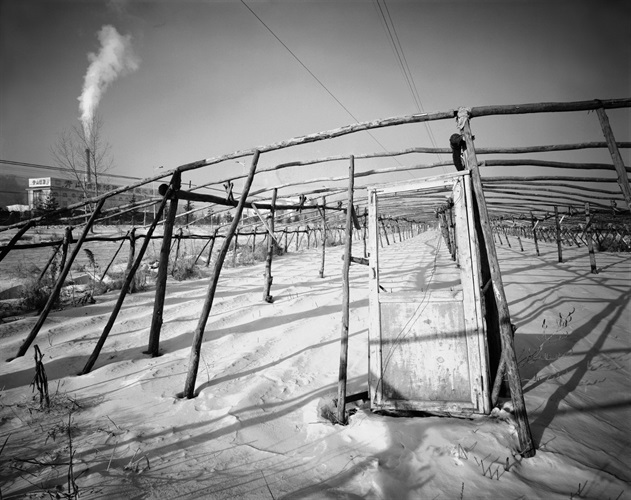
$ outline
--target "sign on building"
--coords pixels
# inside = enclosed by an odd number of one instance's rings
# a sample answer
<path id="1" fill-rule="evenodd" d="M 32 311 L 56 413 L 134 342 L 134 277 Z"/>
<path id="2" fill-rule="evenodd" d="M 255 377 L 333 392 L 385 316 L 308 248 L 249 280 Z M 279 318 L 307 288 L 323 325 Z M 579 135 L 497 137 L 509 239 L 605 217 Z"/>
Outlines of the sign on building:
<path id="1" fill-rule="evenodd" d="M 51 185 L 51 180 L 50 176 L 45 178 L 29 178 L 29 187 L 50 187 Z"/>

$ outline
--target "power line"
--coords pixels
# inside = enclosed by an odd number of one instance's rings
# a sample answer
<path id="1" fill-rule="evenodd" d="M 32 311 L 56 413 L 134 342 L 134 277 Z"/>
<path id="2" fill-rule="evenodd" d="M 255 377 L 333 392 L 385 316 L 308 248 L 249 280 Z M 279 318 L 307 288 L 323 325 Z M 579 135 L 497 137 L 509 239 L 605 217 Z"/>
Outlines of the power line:
<path id="1" fill-rule="evenodd" d="M 68 170 L 64 168 L 47 165 L 38 164 L 23 162 L 7 160 L 0 159 L 0 164 L 5 164 L 7 165 L 41 169 L 59 171 L 64 172 L 68 172 Z M 117 178 L 121 178 L 135 180 L 140 180 L 140 178 L 136 177 L 114 174 L 101 173 L 106 177 Z M 86 171 L 77 169 L 76 173 L 84 173 L 85 175 Z"/>
<path id="2" fill-rule="evenodd" d="M 405 80 L 414 100 L 418 107 L 415 97 L 411 82 L 407 72 L 406 72 L 402 57 L 395 41 L 395 38 L 389 25 L 381 5 L 378 0 L 375 0 L 373 5 L 376 5 L 385 31 L 388 36 L 389 41 L 394 54 L 397 59 L 398 65 L 402 75 Z"/>
<path id="3" fill-rule="evenodd" d="M 382 0 L 384 8 L 382 8 L 379 0 L 375 0 L 387 33 L 396 56 L 401 70 L 416 106 L 419 113 L 425 112 L 420 96 L 401 43 L 397 33 L 396 28 L 388 7 L 386 0 Z M 433 133 L 428 122 L 424 122 L 430 141 L 433 147 L 437 147 Z M 441 155 L 437 153 L 438 160 L 442 161 Z"/>
<path id="4" fill-rule="evenodd" d="M 244 0 L 240 1 L 272 35 L 293 57 L 312 77 L 346 112 L 355 122 L 359 122 L 359 119 L 355 117 L 351 111 L 329 90 L 324 84 L 300 59 L 274 32 L 246 3 Z M 377 144 L 385 151 L 388 151 L 385 147 L 370 131 L 366 131 Z M 396 157 L 391 157 L 391 159 L 401 166 L 403 166 Z"/>

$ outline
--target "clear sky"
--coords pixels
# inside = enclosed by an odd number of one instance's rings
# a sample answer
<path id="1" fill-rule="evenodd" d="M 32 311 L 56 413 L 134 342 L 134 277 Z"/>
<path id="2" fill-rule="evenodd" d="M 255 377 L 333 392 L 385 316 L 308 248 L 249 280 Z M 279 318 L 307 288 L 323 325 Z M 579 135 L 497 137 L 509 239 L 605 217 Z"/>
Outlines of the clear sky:
<path id="1" fill-rule="evenodd" d="M 103 95 L 97 110 L 105 122 L 105 138 L 111 143 L 115 166 L 113 173 L 143 177 L 152 176 L 157 165 L 168 167 L 362 121 L 419 112 L 395 55 L 380 10 L 389 12 L 424 111 L 441 111 L 463 106 L 631 97 L 631 2 L 602 0 L 540 1 L 396 1 L 245 1 L 198 1 L 0 0 L 0 159 L 51 165 L 50 147 L 63 130 L 79 123 L 79 101 L 90 52 L 99 52 L 98 31 L 107 24 L 129 38 L 139 67 L 114 81 Z M 479 146 L 542 144 L 603 140 L 595 113 L 583 113 L 542 121 L 540 117 L 482 119 L 471 124 Z M 262 157 L 263 167 L 281 160 L 304 159 L 337 153 L 361 153 L 433 145 L 424 124 L 358 134 L 327 143 L 317 143 Z M 284 182 L 295 176 L 344 175 L 345 165 L 313 166 L 296 173 L 282 171 L 259 181 L 264 184 Z M 630 140 L 631 118 L 627 110 L 609 112 L 617 140 Z M 233 162 L 193 176 L 193 183 L 242 172 L 244 168 Z M 445 147 L 456 126 L 450 120 L 431 124 L 436 146 Z M 398 159 L 401 164 L 434 162 L 436 155 Z M 359 165 L 358 169 L 398 165 L 390 159 Z M 248 9 L 248 5 L 287 47 L 283 46 Z M 611 161 L 606 151 L 592 160 Z M 287 49 L 311 71 L 312 76 Z"/>

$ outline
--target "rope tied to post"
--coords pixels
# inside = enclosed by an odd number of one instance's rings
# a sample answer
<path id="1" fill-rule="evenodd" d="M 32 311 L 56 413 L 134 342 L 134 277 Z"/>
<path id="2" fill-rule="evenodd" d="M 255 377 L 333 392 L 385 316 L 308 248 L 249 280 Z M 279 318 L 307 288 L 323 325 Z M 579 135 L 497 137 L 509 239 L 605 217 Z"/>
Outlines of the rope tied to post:
<path id="1" fill-rule="evenodd" d="M 466 121 L 470 116 L 471 112 L 471 108 L 469 107 L 459 107 L 458 110 L 456 118 L 457 124 L 458 129 L 461 130 L 463 129 Z"/>

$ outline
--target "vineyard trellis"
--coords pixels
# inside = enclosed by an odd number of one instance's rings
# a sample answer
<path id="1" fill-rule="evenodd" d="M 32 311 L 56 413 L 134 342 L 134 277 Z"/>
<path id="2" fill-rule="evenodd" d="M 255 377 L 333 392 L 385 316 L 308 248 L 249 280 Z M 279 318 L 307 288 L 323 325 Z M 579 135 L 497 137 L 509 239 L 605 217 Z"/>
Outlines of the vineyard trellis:
<path id="1" fill-rule="evenodd" d="M 555 242 L 561 263 L 563 246 L 584 246 L 589 256 L 591 272 L 598 273 L 595 252 L 604 250 L 627 252 L 631 249 L 631 193 L 628 176 L 631 169 L 624 165 L 620 149 L 631 148 L 631 142 L 616 140 L 606 110 L 631 108 L 631 98 L 617 99 L 471 107 L 363 122 L 181 165 L 134 183 L 30 219 L 0 227 L 0 231 L 13 236 L 0 247 L 0 263 L 11 253 L 49 247 L 54 250 L 46 269 L 61 248 L 66 256 L 71 244 L 75 245 L 57 277 L 50 299 L 15 356 L 24 356 L 42 327 L 83 244 L 91 242 L 118 243 L 118 249 L 106 269 L 111 266 L 126 241 L 130 244 L 124 283 L 115 307 L 91 356 L 81 373 L 88 373 L 94 365 L 110 331 L 150 243 L 157 238 L 161 243 L 153 318 L 146 353 L 154 357 L 160 354 L 160 335 L 169 261 L 175 245 L 177 254 L 183 241 L 201 243 L 195 248 L 196 264 L 207 250 L 206 267 L 215 251 L 214 269 L 200 321 L 196 329 L 183 396 L 195 397 L 195 382 L 201 342 L 221 268 L 231 243 L 235 263 L 239 245 L 264 246 L 267 266 L 263 286 L 263 300 L 272 302 L 272 259 L 279 246 L 287 252 L 294 237 L 296 248 L 320 245 L 322 265 L 319 275 L 323 278 L 327 244 L 345 244 L 344 274 L 352 263 L 366 264 L 366 232 L 368 197 L 359 181 L 411 171 L 422 177 L 426 171 L 455 165 L 450 161 L 361 170 L 361 160 L 428 154 L 462 155 L 464 168 L 471 170 L 476 193 L 486 201 L 480 212 L 490 264 L 490 279 L 482 293 L 495 293 L 500 321 L 497 342 L 502 344 L 494 395 L 506 374 L 518 417 L 520 442 L 526 456 L 531 456 L 528 425 L 514 353 L 508 308 L 502 289 L 499 269 L 494 263 L 494 243 L 510 245 L 515 239 L 524 252 L 523 239 L 532 240 L 538 256 L 540 241 Z M 408 126 L 438 120 L 455 120 L 462 140 L 454 142 L 458 149 L 414 147 L 397 151 L 341 155 L 285 162 L 258 169 L 259 158 L 267 153 L 380 128 Z M 475 147 L 470 122 L 486 117 L 542 113 L 575 113 L 595 110 L 605 141 L 510 147 Z M 392 200 L 380 207 L 378 244 L 387 245 L 439 226 L 455 260 L 452 216 L 441 192 L 420 197 Z M 254 190 L 250 188 L 258 175 L 271 172 L 327 163 L 350 165 L 349 172 L 335 177 L 309 178 Z M 90 227 L 129 212 L 159 205 L 156 219 L 147 227 L 135 227 L 123 235 L 108 237 L 90 235 Z M 248 174 L 230 175 L 184 191 L 183 177 L 193 171 L 242 158 L 251 158 L 252 165 Z M 483 156 L 578 151 L 606 149 L 612 158 L 612 164 L 517 158 L 487 158 Z M 104 202 L 113 196 L 170 177 L 154 198 L 103 210 Z M 200 221 L 189 216 L 213 206 L 213 213 L 236 211 L 232 222 L 210 228 L 210 232 L 196 231 Z M 28 232 L 54 219 L 56 224 L 68 226 L 64 239 L 27 243 Z M 345 422 L 345 344 L 348 332 L 348 312 L 342 320 L 342 339 L 338 420 Z M 545 168 L 549 175 L 513 175 L 514 169 L 525 167 Z M 363 257 L 351 255 L 350 239 L 363 240 Z M 97 206 L 89 220 L 73 212 L 87 205 Z M 500 176 L 484 175 L 489 168 L 502 169 L 508 174 Z M 233 192 L 234 181 L 246 179 L 242 193 Z M 184 213 L 177 214 L 179 200 L 188 202 Z M 344 299 L 347 307 L 348 279 L 344 279 Z M 224 187 L 225 196 L 207 193 Z M 254 212 L 253 217 L 241 217 L 246 208 Z M 72 230 L 81 228 L 82 234 L 75 240 Z M 559 170 L 570 170 L 574 175 L 558 175 Z M 217 253 L 215 244 L 220 238 L 223 242 Z M 174 226 L 181 226 L 173 242 Z M 309 185 L 326 182 L 325 188 Z M 162 235 L 153 234 L 161 224 Z M 337 183 L 348 182 L 347 190 Z M 202 206 L 191 208 L 191 201 Z"/>

